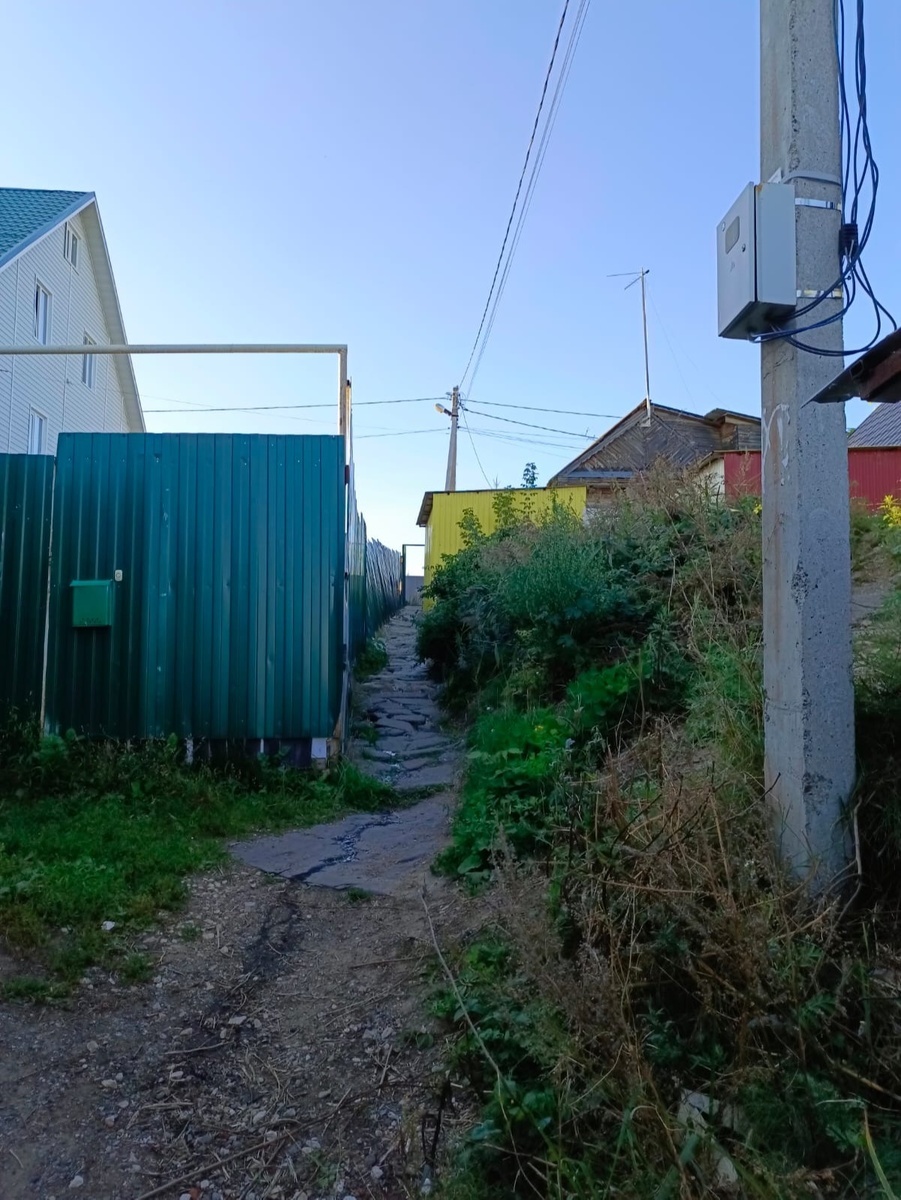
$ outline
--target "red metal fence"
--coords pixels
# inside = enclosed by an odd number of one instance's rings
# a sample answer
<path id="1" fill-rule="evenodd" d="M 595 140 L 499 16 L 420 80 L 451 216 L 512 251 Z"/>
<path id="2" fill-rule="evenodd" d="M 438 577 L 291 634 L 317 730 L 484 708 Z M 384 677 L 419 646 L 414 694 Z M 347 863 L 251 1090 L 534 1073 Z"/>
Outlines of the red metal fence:
<path id="1" fill-rule="evenodd" d="M 901 448 L 850 448 L 848 458 L 851 497 L 864 501 L 871 510 L 877 508 L 889 494 L 901 499 Z M 729 452 L 724 454 L 724 471 L 725 493 L 729 496 L 761 494 L 761 456 L 759 451 Z"/>

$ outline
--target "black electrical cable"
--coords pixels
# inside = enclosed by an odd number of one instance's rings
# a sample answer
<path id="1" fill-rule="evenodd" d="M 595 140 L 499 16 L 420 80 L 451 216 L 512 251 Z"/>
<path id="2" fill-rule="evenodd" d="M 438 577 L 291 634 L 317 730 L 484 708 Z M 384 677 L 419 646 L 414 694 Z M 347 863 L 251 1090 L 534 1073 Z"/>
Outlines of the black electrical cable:
<path id="1" fill-rule="evenodd" d="M 587 437 L 593 437 L 594 435 L 584 435 L 571 431 L 567 431 L 559 429 L 499 416 L 481 411 L 477 406 L 467 403 L 467 409 L 476 413 L 480 418 L 494 420 L 551 433 L 560 434 L 574 438 Z"/>
<path id="2" fill-rule="evenodd" d="M 534 161 L 523 197 L 509 249 L 497 287 L 481 344 L 469 380 L 470 394 L 490 338 L 523 230 L 542 168 L 574 58 L 581 36 L 590 0 L 579 0 L 579 7 L 573 22 L 569 39 Z"/>
<path id="3" fill-rule="evenodd" d="M 565 0 L 541 94 L 513 204 L 507 224 L 500 252 L 477 334 L 461 379 L 461 385 L 468 372 L 480 340 L 503 261 L 510 233 L 516 213 L 521 191 L 530 160 L 561 37 L 569 6 L 570 0 Z"/>
<path id="4" fill-rule="evenodd" d="M 190 415 L 190 412 L 226 412 L 287 411 L 322 409 L 336 409 L 336 403 L 311 403 L 292 405 L 272 405 L 208 407 L 186 401 L 174 400 L 172 402 L 190 405 L 190 411 L 186 411 L 184 415 Z M 385 405 L 415 403 L 436 402 L 446 399 L 446 396 L 432 396 L 391 400 L 369 401 L 359 401 L 354 403 L 354 408 L 366 405 Z M 181 409 L 144 409 L 145 413 L 181 413 Z"/>
<path id="5" fill-rule="evenodd" d="M 564 410 L 552 407 L 536 406 L 513 403 L 494 402 L 480 399 L 475 403 L 480 407 L 495 407 L 512 408 L 521 411 L 527 411 L 551 413 L 555 415 L 571 415 L 583 417 L 590 419 L 609 419 L 618 420 L 623 414 L 610 414 L 572 410 Z"/>
<path id="6" fill-rule="evenodd" d="M 866 352 L 879 341 L 884 319 L 897 329 L 894 317 L 876 295 L 861 259 L 873 230 L 879 189 L 880 173 L 874 158 L 868 120 L 866 49 L 864 18 L 864 0 L 856 0 L 854 47 L 854 90 L 857 114 L 853 129 L 848 94 L 848 70 L 846 56 L 846 16 L 844 0 L 834 0 L 836 58 L 839 80 L 839 112 L 842 143 L 842 225 L 840 245 L 840 274 L 831 286 L 792 314 L 792 322 L 813 312 L 839 290 L 842 294 L 842 306 L 828 317 L 802 326 L 778 327 L 753 339 L 760 342 L 784 339 L 798 349 L 821 356 L 841 358 Z M 860 292 L 870 300 L 875 320 L 875 332 L 866 345 L 853 350 L 826 350 L 800 341 L 799 336 L 828 326 L 843 319 L 850 310 Z M 860 212 L 867 190 L 869 194 L 864 221 L 860 223 Z"/>

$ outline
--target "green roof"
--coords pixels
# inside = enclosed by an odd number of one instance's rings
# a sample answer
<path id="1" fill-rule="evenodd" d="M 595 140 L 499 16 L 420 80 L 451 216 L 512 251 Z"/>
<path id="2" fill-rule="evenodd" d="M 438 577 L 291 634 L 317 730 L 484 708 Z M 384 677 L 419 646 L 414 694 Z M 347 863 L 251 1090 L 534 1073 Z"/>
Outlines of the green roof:
<path id="1" fill-rule="evenodd" d="M 0 188 L 0 267 L 67 217 L 75 213 L 93 198 L 93 193 L 56 190 Z"/>

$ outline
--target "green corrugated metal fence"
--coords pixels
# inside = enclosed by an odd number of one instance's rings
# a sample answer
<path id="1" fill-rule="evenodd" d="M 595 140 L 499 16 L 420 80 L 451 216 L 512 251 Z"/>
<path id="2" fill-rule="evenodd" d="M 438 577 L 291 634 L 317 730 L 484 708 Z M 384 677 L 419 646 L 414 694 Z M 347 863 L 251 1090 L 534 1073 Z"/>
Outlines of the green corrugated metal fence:
<path id="1" fill-rule="evenodd" d="M 400 553 L 389 549 L 380 542 L 368 539 L 366 523 L 356 506 L 352 474 L 348 502 L 348 589 L 350 612 L 350 638 L 352 661 L 379 628 L 403 603 Z"/>
<path id="2" fill-rule="evenodd" d="M 379 541 L 369 540 L 366 549 L 366 586 L 367 636 L 372 636 L 387 618 L 403 604 L 401 552 L 391 550 Z"/>
<path id="3" fill-rule="evenodd" d="M 119 737 L 179 736 L 218 739 L 331 737 L 340 708 L 344 545 L 344 447 L 339 437 L 288 437 L 247 435 L 71 435 L 60 436 L 54 524 L 45 728 Z M 109 628 L 72 628 L 72 580 L 115 579 L 113 623 Z"/>
<path id="4" fill-rule="evenodd" d="M 400 556 L 366 537 L 366 525 L 356 508 L 352 462 L 346 474 L 344 438 L 323 436 L 63 434 L 58 440 L 57 461 L 41 456 L 0 456 L 0 703 L 39 711 L 43 685 L 45 730 L 124 738 L 160 737 L 303 742 L 334 736 L 342 710 L 345 672 L 365 641 L 400 602 Z M 75 626 L 74 582 L 80 599 L 100 601 L 87 618 L 96 624 Z"/>
<path id="5" fill-rule="evenodd" d="M 366 625 L 366 597 L 367 537 L 366 524 L 356 505 L 353 469 L 351 467 L 348 494 L 347 539 L 348 600 L 349 612 L 349 646 L 350 662 L 354 661 L 364 646 L 369 635 Z"/>
<path id="6" fill-rule="evenodd" d="M 0 713 L 14 707 L 27 714 L 39 711 L 42 690 L 47 604 L 47 594 L 54 470 L 54 460 L 46 456 L 2 455 L 0 459 Z"/>

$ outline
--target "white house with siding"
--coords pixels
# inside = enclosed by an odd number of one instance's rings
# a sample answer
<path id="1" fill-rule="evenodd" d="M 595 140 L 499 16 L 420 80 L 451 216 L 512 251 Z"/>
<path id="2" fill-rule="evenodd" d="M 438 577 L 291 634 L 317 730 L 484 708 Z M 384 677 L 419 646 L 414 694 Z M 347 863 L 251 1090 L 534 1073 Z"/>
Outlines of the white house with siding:
<path id="1" fill-rule="evenodd" d="M 122 344 L 127 341 L 110 261 L 95 196 L 87 192 L 0 188 L 0 346 Z M 144 424 L 131 358 L 123 355 L 17 356 L 0 356 L 0 453 L 54 453 L 60 432 L 143 432 Z"/>

